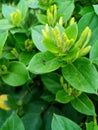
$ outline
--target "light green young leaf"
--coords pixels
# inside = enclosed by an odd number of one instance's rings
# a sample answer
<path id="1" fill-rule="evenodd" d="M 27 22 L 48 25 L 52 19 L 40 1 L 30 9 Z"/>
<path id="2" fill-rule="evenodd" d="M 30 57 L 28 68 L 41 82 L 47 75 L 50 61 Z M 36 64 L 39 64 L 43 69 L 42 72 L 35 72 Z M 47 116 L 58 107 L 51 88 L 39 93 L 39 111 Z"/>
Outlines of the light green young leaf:
<path id="1" fill-rule="evenodd" d="M 81 94 L 80 96 L 71 101 L 71 103 L 74 108 L 81 113 L 88 115 L 96 115 L 95 110 L 94 104 L 93 103 L 86 94 Z"/>
<path id="2" fill-rule="evenodd" d="M 7 19 L 1 19 L 0 22 L 0 30 L 8 30 L 14 27 Z"/>
<path id="3" fill-rule="evenodd" d="M 94 10 L 97 15 L 98 15 L 98 4 L 94 5 L 93 6 Z"/>
<path id="4" fill-rule="evenodd" d="M 73 63 L 74 64 L 68 63 L 70 64 L 64 65 L 66 66 L 62 68 L 62 72 L 64 77 L 72 86 L 78 90 L 80 90 L 88 93 L 92 93 L 96 94 L 97 93 L 98 85 L 98 74 L 96 69 L 92 63 L 86 58 L 82 58 L 84 57 L 80 58 Z"/>
<path id="5" fill-rule="evenodd" d="M 1 58 L 3 48 L 5 43 L 7 39 L 8 33 L 8 31 L 1 31 L 0 34 L 0 56 Z"/>
<path id="6" fill-rule="evenodd" d="M 36 15 L 39 22 L 43 24 L 47 24 L 48 23 L 47 18 L 47 16 L 43 14 L 38 13 L 37 15 Z"/>
<path id="7" fill-rule="evenodd" d="M 56 101 L 61 102 L 59 103 L 64 103 L 64 104 L 69 102 L 74 99 L 74 96 L 70 95 L 69 95 L 63 90 L 61 90 L 57 92 L 56 95 Z"/>
<path id="8" fill-rule="evenodd" d="M 40 52 L 35 55 L 34 56 L 31 60 L 28 67 L 28 70 L 33 73 L 40 74 L 51 72 L 58 69 L 61 65 L 63 63 L 59 62 L 59 61 L 58 57 L 55 57 L 52 53 L 48 52 Z"/>
<path id="9" fill-rule="evenodd" d="M 57 2 L 58 8 L 58 13 L 57 11 L 58 17 L 63 16 L 64 22 L 67 22 L 71 16 L 74 9 L 74 0 L 72 0 L 62 1 L 62 2 L 58 0 L 55 0 L 56 4 Z"/>
<path id="10" fill-rule="evenodd" d="M 69 26 L 67 27 L 69 28 L 66 28 L 65 32 L 67 36 L 69 39 L 73 39 L 75 41 L 77 37 L 78 33 L 78 27 L 76 23 L 73 24 Z"/>
<path id="11" fill-rule="evenodd" d="M 52 123 L 52 130 L 82 130 L 78 125 L 69 119 L 65 117 L 54 114 L 53 116 Z"/>
<path id="12" fill-rule="evenodd" d="M 26 0 L 20 0 L 20 1 L 17 6 L 17 8 L 21 11 L 22 21 L 26 16 L 26 14 L 28 9 Z"/>
<path id="13" fill-rule="evenodd" d="M 12 113 L 10 117 L 8 118 L 7 119 L 3 125 L 0 130 L 25 130 L 24 126 L 21 120 L 16 114 L 17 113 Z"/>
<path id="14" fill-rule="evenodd" d="M 44 25 L 39 25 L 37 26 L 36 26 L 32 28 L 32 33 L 31 31 L 32 35 L 32 39 L 34 43 L 37 48 L 38 49 L 43 52 L 47 50 L 43 44 L 42 41 L 43 40 L 42 29 L 46 28 L 45 27 Z"/>
<path id="15" fill-rule="evenodd" d="M 29 8 L 36 9 L 40 8 L 39 7 L 38 0 L 28 0 L 27 3 Z"/>
<path id="16" fill-rule="evenodd" d="M 15 87 L 25 84 L 29 79 L 28 70 L 27 72 L 26 68 L 23 63 L 17 61 L 13 61 L 11 62 L 10 62 L 8 70 L 10 72 L 7 74 L 2 76 L 2 80 L 7 84 L 12 86 Z"/>
<path id="17" fill-rule="evenodd" d="M 98 125 L 94 125 L 94 122 L 92 120 L 90 123 L 86 123 L 86 130 L 98 130 Z"/>
<path id="18" fill-rule="evenodd" d="M 11 19 L 11 13 L 15 12 L 16 10 L 16 8 L 14 7 L 3 4 L 2 7 L 2 13 L 4 17 L 10 21 Z"/>

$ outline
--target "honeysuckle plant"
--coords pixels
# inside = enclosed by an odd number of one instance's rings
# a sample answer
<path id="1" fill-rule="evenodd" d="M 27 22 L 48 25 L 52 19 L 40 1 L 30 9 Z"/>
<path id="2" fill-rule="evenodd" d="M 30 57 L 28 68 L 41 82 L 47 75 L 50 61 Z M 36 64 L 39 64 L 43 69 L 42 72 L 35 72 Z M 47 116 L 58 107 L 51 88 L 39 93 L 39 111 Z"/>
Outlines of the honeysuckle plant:
<path id="1" fill-rule="evenodd" d="M 97 1 L 93 1 L 69 0 L 65 1 L 65 0 L 60 1 L 58 0 L 25 0 L 3 1 L 0 2 L 0 130 L 58 130 L 97 130 L 98 128 L 97 120 L 98 108 L 97 102 L 98 100 L 98 39 L 97 35 L 98 31 L 98 9 Z"/>

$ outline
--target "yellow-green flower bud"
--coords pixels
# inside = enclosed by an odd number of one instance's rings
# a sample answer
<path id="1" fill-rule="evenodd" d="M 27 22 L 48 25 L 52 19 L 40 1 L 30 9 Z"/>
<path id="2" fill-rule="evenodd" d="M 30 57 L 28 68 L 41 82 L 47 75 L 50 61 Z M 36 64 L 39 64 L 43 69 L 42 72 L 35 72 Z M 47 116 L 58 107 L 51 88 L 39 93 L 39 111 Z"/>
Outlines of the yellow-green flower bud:
<path id="1" fill-rule="evenodd" d="M 71 95 L 73 91 L 73 90 L 70 86 L 67 90 L 69 96 L 71 96 Z"/>
<path id="2" fill-rule="evenodd" d="M 25 41 L 25 48 L 29 53 L 31 51 L 33 47 L 33 43 L 32 40 L 28 39 Z"/>
<path id="3" fill-rule="evenodd" d="M 11 52 L 17 59 L 19 56 L 19 55 L 16 49 L 17 48 L 12 48 Z"/>
<path id="4" fill-rule="evenodd" d="M 71 25 L 75 23 L 75 19 L 76 18 L 72 17 L 69 23 L 69 25 Z"/>
<path id="5" fill-rule="evenodd" d="M 8 71 L 8 69 L 6 65 L 1 65 L 0 68 L 0 74 L 2 75 L 7 73 Z"/>
<path id="6" fill-rule="evenodd" d="M 19 27 L 22 21 L 21 14 L 20 10 L 18 8 L 15 12 L 11 13 L 11 19 L 14 25 L 18 27 Z"/>
<path id="7" fill-rule="evenodd" d="M 89 51 L 90 51 L 91 47 L 90 45 L 86 47 L 81 50 L 80 49 L 79 56 L 79 57 L 82 56 L 86 55 Z"/>
<path id="8" fill-rule="evenodd" d="M 60 17 L 59 21 L 59 25 L 63 26 L 63 17 Z"/>
<path id="9" fill-rule="evenodd" d="M 54 10 L 53 9 L 54 13 L 54 17 L 56 20 L 57 14 L 57 6 L 55 5 L 53 6 Z"/>
<path id="10" fill-rule="evenodd" d="M 91 35 L 91 29 L 90 31 L 89 27 L 86 27 L 83 31 L 80 37 L 80 38 L 76 44 L 76 47 L 82 48 L 80 47 L 84 48 L 86 46 L 90 39 Z"/>
<path id="11" fill-rule="evenodd" d="M 84 31 L 84 35 L 86 36 L 86 39 L 82 47 L 83 48 L 87 45 L 91 37 L 91 29 L 90 31 L 89 27 L 86 27 Z"/>
<path id="12" fill-rule="evenodd" d="M 49 25 L 53 25 L 52 26 L 55 24 L 57 15 L 57 9 L 56 5 L 52 5 L 48 10 L 47 8 L 47 17 Z"/>

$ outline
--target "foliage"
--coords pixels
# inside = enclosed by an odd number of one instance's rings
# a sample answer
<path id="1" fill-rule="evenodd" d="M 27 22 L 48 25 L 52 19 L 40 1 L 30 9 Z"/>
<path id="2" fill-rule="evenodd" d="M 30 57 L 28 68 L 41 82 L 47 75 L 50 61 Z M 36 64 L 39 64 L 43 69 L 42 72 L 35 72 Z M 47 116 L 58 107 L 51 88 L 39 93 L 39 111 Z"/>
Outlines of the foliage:
<path id="1" fill-rule="evenodd" d="M 98 100 L 98 40 L 97 36 L 98 32 L 98 0 L 65 0 L 20 0 L 1 0 L 0 3 L 0 130 L 61 130 L 97 130 L 98 128 L 97 120 L 98 108 L 97 102 Z"/>

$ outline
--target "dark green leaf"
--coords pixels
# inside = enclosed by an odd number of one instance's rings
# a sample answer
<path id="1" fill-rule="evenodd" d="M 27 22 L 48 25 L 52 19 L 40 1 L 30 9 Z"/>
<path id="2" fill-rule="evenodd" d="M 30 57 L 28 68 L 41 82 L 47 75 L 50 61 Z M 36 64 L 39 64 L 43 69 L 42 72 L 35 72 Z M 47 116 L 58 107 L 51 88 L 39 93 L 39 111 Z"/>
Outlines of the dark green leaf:
<path id="1" fill-rule="evenodd" d="M 21 120 L 16 114 L 17 113 L 12 113 L 12 115 L 8 118 L 7 119 L 5 123 L 3 125 L 0 130 L 25 130 L 25 129 Z"/>
<path id="2" fill-rule="evenodd" d="M 23 122 L 25 127 L 25 130 L 40 130 L 42 121 L 40 115 L 36 113 L 28 113 L 30 114 L 26 114 L 22 119 Z M 18 130 L 18 129 L 17 128 L 17 130 Z M 21 128 L 21 130 L 22 130 L 22 129 Z"/>
<path id="3" fill-rule="evenodd" d="M 1 58 L 3 48 L 5 43 L 7 39 L 8 33 L 8 31 L 3 31 L 1 32 L 0 33 L 0 56 Z"/>
<path id="4" fill-rule="evenodd" d="M 42 81 L 44 85 L 48 90 L 54 94 L 56 94 L 58 90 L 62 89 L 62 88 L 60 84 L 60 76 L 56 73 L 48 73 L 50 74 L 45 74 L 41 76 Z"/>

